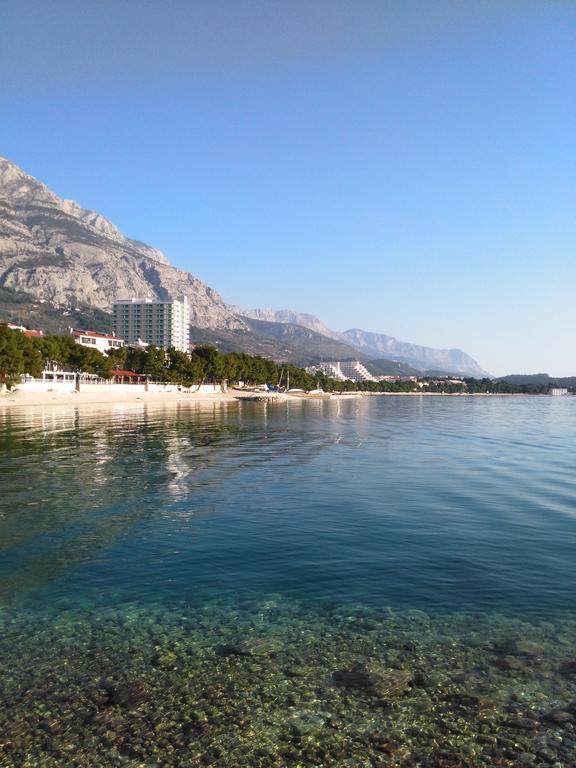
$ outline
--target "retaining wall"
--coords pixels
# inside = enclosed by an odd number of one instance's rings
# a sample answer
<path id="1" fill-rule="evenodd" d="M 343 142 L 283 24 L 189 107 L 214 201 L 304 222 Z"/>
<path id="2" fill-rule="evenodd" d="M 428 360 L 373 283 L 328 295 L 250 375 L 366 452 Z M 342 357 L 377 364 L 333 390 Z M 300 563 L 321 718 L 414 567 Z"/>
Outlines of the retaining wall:
<path id="1" fill-rule="evenodd" d="M 94 383 L 81 381 L 78 390 L 83 393 L 121 393 L 129 396 L 141 394 L 146 392 L 155 393 L 181 392 L 186 393 L 216 394 L 225 391 L 221 384 L 204 384 L 200 386 L 194 386 L 189 389 L 173 384 L 166 384 L 149 382 L 146 388 L 146 384 L 120 384 L 100 382 Z M 76 383 L 72 381 L 56 382 L 28 379 L 14 387 L 15 391 L 42 393 L 54 392 L 61 393 L 70 393 L 76 391 Z"/>

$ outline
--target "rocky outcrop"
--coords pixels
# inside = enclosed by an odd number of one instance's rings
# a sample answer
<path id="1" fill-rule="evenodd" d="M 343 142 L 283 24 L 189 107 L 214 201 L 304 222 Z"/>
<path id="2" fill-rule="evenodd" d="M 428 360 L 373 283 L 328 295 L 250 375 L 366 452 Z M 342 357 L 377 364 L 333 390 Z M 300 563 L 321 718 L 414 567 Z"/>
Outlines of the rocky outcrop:
<path id="1" fill-rule="evenodd" d="M 0 287 L 18 291 L 62 307 L 83 305 L 109 311 L 114 299 L 134 296 L 164 298 L 187 296 L 190 304 L 191 323 L 198 327 L 244 330 L 246 326 L 224 303 L 218 293 L 188 272 L 173 267 L 162 252 L 141 242 L 125 237 L 114 224 L 99 213 L 86 210 L 73 201 L 62 199 L 7 159 L 0 158 Z"/>

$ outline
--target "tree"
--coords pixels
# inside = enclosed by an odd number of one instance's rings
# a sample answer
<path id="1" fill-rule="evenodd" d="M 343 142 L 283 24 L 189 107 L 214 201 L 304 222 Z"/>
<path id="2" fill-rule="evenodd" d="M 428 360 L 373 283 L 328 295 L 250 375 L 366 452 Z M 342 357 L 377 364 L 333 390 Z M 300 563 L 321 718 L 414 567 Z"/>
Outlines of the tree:
<path id="1" fill-rule="evenodd" d="M 113 348 L 109 349 L 106 353 L 111 362 L 114 369 L 126 369 L 127 365 L 127 361 L 129 350 L 129 348 L 124 346 L 124 347 Z"/>
<path id="2" fill-rule="evenodd" d="M 202 361 L 203 365 L 204 374 L 206 378 L 214 380 L 222 380 L 225 366 L 223 356 L 215 349 L 206 345 L 200 345 L 194 348 L 192 355 L 192 359 L 196 358 Z"/>
<path id="3" fill-rule="evenodd" d="M 146 358 L 142 372 L 148 375 L 155 380 L 163 381 L 167 378 L 166 359 L 166 355 L 163 349 L 161 349 L 152 344 L 148 346 L 146 353 Z"/>
<path id="4" fill-rule="evenodd" d="M 167 356 L 168 378 L 172 381 L 188 386 L 194 382 L 196 371 L 189 356 L 185 353 L 172 347 L 167 350 Z"/>
<path id="5" fill-rule="evenodd" d="M 23 335 L 18 331 L 11 330 L 5 325 L 0 325 L 0 382 L 10 386 L 18 380 L 19 376 L 25 372 L 25 358 L 22 344 L 19 338 Z"/>
<path id="6" fill-rule="evenodd" d="M 147 359 L 147 353 L 145 349 L 140 348 L 128 347 L 126 353 L 124 365 L 125 365 L 126 369 L 138 373 L 143 374 Z"/>
<path id="7" fill-rule="evenodd" d="M 24 358 L 24 365 L 25 373 L 29 374 L 35 377 L 41 377 L 44 369 L 44 362 L 40 351 L 34 341 L 34 339 L 30 339 L 22 334 L 22 350 Z"/>

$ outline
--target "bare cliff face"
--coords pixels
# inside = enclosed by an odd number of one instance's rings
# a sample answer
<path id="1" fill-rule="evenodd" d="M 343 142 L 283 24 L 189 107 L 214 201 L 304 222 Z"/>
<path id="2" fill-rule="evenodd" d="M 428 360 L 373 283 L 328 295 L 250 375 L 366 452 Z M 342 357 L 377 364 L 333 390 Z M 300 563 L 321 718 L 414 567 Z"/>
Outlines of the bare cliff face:
<path id="1" fill-rule="evenodd" d="M 64 307 L 82 305 L 109 311 L 114 299 L 134 296 L 163 298 L 187 296 L 190 302 L 191 324 L 200 328 L 218 328 L 230 330 L 246 330 L 246 325 L 224 303 L 218 293 L 187 272 L 173 267 L 162 252 L 148 245 L 125 237 L 112 222 L 96 212 L 85 210 L 73 201 L 62 199 L 7 159 L 0 158 L 0 287 L 21 292 Z"/>

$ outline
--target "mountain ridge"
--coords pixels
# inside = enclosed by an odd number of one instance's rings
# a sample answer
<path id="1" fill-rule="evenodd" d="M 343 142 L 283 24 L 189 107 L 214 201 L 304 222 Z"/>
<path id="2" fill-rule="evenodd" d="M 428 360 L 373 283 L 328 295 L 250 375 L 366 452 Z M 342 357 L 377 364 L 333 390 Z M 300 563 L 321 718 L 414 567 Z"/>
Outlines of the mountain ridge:
<path id="1" fill-rule="evenodd" d="M 307 327 L 316 332 L 354 348 L 359 354 L 376 359 L 381 358 L 400 362 L 417 370 L 425 371 L 433 369 L 449 371 L 456 374 L 471 375 L 481 377 L 490 376 L 475 360 L 460 349 L 437 349 L 401 341 L 393 337 L 356 328 L 341 332 L 331 330 L 316 316 L 294 310 L 253 309 L 243 310 L 238 307 L 233 308 L 243 316 L 257 320 L 264 320 L 268 322 L 290 323 Z"/>

